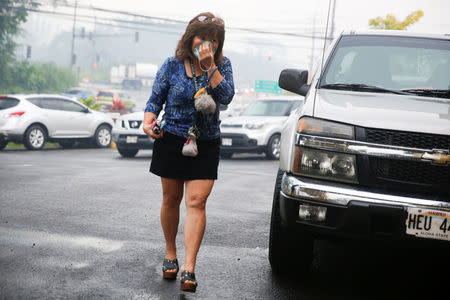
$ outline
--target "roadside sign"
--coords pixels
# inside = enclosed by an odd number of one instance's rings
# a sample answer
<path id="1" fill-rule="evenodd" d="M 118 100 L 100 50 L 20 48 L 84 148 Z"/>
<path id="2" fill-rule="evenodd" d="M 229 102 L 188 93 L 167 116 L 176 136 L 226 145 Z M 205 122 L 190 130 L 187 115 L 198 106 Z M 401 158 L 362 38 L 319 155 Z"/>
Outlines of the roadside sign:
<path id="1" fill-rule="evenodd" d="M 276 94 L 282 94 L 282 90 L 279 86 L 277 81 L 261 80 L 255 80 L 255 92 L 267 93 Z"/>

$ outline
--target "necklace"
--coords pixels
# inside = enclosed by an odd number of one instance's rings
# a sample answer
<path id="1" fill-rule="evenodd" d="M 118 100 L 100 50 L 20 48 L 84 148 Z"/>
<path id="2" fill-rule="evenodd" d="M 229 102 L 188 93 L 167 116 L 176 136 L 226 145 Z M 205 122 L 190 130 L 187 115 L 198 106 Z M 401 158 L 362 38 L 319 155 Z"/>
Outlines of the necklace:
<path id="1" fill-rule="evenodd" d="M 190 63 L 192 75 L 192 77 L 194 84 L 196 92 L 202 88 L 202 85 L 205 80 L 205 72 L 201 73 L 203 74 L 197 77 L 196 74 L 194 66 L 192 59 L 190 59 Z"/>

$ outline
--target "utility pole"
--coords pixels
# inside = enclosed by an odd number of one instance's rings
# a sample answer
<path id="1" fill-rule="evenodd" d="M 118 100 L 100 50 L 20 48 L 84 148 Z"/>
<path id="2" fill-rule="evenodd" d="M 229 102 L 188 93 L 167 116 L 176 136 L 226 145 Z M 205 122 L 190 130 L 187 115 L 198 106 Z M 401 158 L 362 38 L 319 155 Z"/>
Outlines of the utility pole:
<path id="1" fill-rule="evenodd" d="M 312 41 L 311 53 L 310 66 L 309 71 L 310 69 L 310 76 L 312 76 L 313 68 L 314 57 L 315 43 L 316 25 L 316 14 L 314 14 L 313 23 Z"/>
<path id="2" fill-rule="evenodd" d="M 73 69 L 73 65 L 75 64 L 74 45 L 75 39 L 76 18 L 77 8 L 77 0 L 75 1 L 74 16 L 73 24 L 72 39 L 71 51 L 70 62 L 70 68 Z"/>
<path id="3" fill-rule="evenodd" d="M 336 0 L 333 0 L 333 7 L 331 21 L 330 38 L 330 42 L 334 39 L 335 23 L 335 14 L 336 4 Z"/>

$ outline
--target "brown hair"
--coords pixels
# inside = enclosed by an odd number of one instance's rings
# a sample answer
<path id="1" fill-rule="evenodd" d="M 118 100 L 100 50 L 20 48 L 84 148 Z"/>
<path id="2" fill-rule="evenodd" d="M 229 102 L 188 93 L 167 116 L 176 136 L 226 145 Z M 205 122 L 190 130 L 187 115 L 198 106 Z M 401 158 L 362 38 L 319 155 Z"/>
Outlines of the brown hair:
<path id="1" fill-rule="evenodd" d="M 204 39 L 208 37 L 214 37 L 219 41 L 218 47 L 214 55 L 214 60 L 216 65 L 220 65 L 222 61 L 223 57 L 222 51 L 225 37 L 225 32 L 224 23 L 222 19 L 215 17 L 213 13 L 208 12 L 204 12 L 199 14 L 192 19 L 188 24 L 185 32 L 179 41 L 175 53 L 175 58 L 181 60 L 188 59 L 186 58 L 194 59 L 194 55 L 192 52 L 192 43 L 195 36 L 198 36 Z M 202 16 L 208 17 L 203 21 L 199 21 L 198 18 Z M 214 17 L 214 21 L 212 20 Z"/>

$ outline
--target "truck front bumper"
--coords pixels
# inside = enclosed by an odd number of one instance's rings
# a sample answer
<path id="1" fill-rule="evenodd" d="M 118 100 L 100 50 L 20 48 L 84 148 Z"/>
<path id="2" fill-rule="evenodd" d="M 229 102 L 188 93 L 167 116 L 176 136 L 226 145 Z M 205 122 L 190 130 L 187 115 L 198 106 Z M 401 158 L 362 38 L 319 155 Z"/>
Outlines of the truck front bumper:
<path id="1" fill-rule="evenodd" d="M 280 196 L 280 212 L 282 225 L 291 229 L 310 232 L 315 236 L 344 238 L 371 239 L 408 240 L 419 239 L 412 235 L 406 234 L 407 208 L 411 207 L 444 211 L 450 211 L 450 203 L 441 199 L 430 199 L 407 196 L 391 195 L 376 192 L 366 191 L 362 187 L 328 182 L 302 177 L 293 176 L 285 173 L 282 180 Z M 322 207 L 326 207 L 326 219 L 320 222 L 301 219 L 299 215 L 299 205 L 306 205 Z"/>

